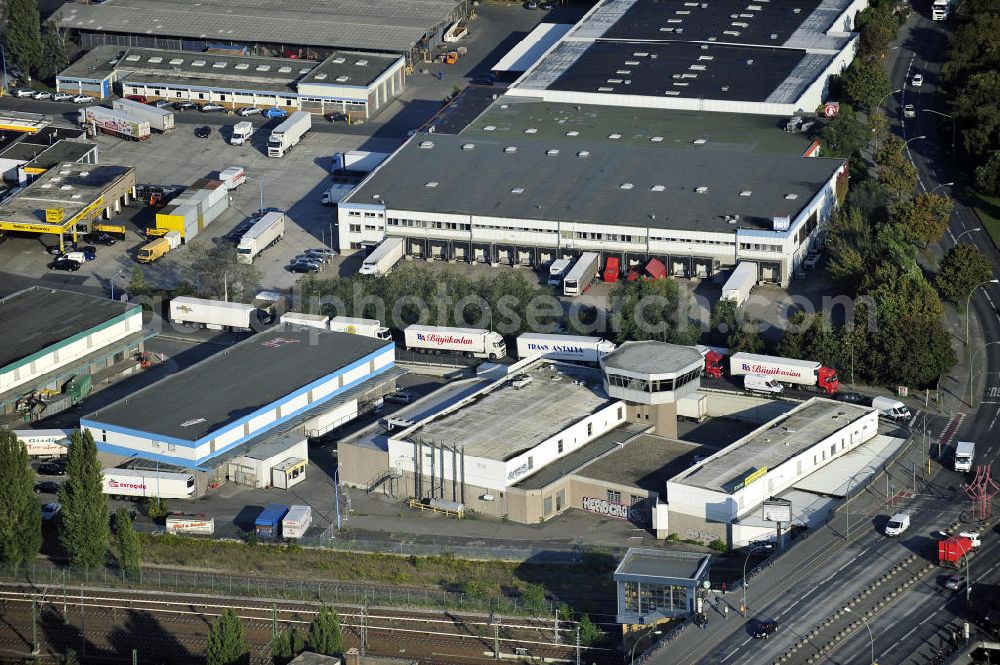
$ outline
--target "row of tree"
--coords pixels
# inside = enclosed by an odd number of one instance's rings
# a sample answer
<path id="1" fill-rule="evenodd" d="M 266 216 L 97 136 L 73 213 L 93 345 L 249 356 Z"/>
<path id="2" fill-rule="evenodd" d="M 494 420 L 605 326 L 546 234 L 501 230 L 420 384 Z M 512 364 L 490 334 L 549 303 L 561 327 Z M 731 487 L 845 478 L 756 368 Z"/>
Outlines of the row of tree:
<path id="1" fill-rule="evenodd" d="M 120 568 L 128 574 L 136 574 L 141 566 L 141 544 L 128 511 L 123 508 L 115 514 L 113 539 L 107 498 L 102 489 L 101 470 L 93 437 L 89 431 L 81 432 L 77 430 L 71 436 L 66 469 L 66 480 L 59 488 L 59 499 L 61 506 L 59 529 L 60 543 L 71 565 L 91 569 L 107 564 L 109 552 L 113 554 Z M 40 551 L 43 543 L 40 504 L 34 489 L 34 473 L 30 466 L 26 446 L 10 430 L 0 427 L 0 514 L 5 516 L 0 522 L 0 564 L 17 567 L 31 564 Z"/>
<path id="2" fill-rule="evenodd" d="M 305 634 L 294 627 L 286 628 L 274 637 L 271 644 L 272 659 L 275 665 L 284 665 L 304 651 L 332 656 L 343 652 L 342 632 L 337 614 L 330 608 L 324 607 L 310 623 Z M 248 665 L 251 661 L 251 647 L 240 617 L 233 609 L 227 608 L 209 627 L 207 650 L 206 656 L 208 665 Z"/>
<path id="3" fill-rule="evenodd" d="M 30 76 L 43 80 L 50 81 L 69 64 L 72 46 L 65 33 L 51 21 L 42 28 L 37 0 L 10 0 L 7 2 L 5 20 L 6 30 L 3 36 L 7 50 L 20 69 L 19 77 L 26 82 Z"/>

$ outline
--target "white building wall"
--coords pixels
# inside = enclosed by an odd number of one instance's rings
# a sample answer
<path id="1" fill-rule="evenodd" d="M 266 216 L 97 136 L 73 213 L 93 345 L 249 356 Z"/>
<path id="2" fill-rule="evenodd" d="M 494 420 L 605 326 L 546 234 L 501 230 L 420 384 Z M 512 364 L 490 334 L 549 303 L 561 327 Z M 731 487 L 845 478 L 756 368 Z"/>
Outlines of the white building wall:
<path id="1" fill-rule="evenodd" d="M 341 375 L 333 377 L 328 381 L 312 388 L 310 392 L 312 396 L 312 402 L 320 399 L 339 389 L 343 385 L 341 382 Z"/>
<path id="2" fill-rule="evenodd" d="M 307 406 L 309 402 L 309 393 L 304 393 L 288 401 L 280 406 L 278 417 L 285 417 Z"/>
<path id="3" fill-rule="evenodd" d="M 277 408 L 267 411 L 251 418 L 249 422 L 249 431 L 252 433 L 264 428 L 277 420 Z"/>
<path id="4" fill-rule="evenodd" d="M 94 353 L 140 330 L 142 326 L 142 317 L 141 310 L 137 310 L 121 321 L 95 331 L 71 343 L 51 351 L 28 363 L 20 366 L 16 370 L 0 373 L 0 393 L 16 387 L 36 380 L 40 376 L 76 361 L 82 356 Z"/>

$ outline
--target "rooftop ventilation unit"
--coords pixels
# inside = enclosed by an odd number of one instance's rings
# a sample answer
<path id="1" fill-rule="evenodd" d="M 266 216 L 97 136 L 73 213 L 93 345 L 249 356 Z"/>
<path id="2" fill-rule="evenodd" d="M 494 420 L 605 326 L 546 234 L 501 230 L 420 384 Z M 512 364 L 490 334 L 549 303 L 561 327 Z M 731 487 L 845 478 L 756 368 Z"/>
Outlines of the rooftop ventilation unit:
<path id="1" fill-rule="evenodd" d="M 528 134 L 535 134 L 538 132 L 537 128 L 530 127 L 525 129 L 523 133 Z"/>
<path id="2" fill-rule="evenodd" d="M 658 143 L 663 141 L 663 137 L 661 136 L 653 136 L 649 141 Z"/>
<path id="3" fill-rule="evenodd" d="M 504 153 L 514 153 L 518 150 L 516 146 L 505 146 L 503 150 Z"/>
<path id="4" fill-rule="evenodd" d="M 212 64 L 213 68 L 220 69 L 225 68 L 227 67 L 227 63 L 222 61 L 217 61 Z"/>
<path id="5" fill-rule="evenodd" d="M 280 66 L 278 70 L 279 73 L 291 73 L 292 70 L 290 66 Z"/>
<path id="6" fill-rule="evenodd" d="M 237 63 L 234 67 L 234 69 L 242 71 L 248 70 L 250 65 L 247 63 Z"/>
<path id="7" fill-rule="evenodd" d="M 615 88 L 606 86 L 601 86 L 597 88 L 598 93 L 599 92 L 613 92 Z"/>
<path id="8" fill-rule="evenodd" d="M 350 77 L 346 75 L 339 75 L 336 79 L 335 78 L 336 82 L 344 83 L 349 81 Z"/>
<path id="9" fill-rule="evenodd" d="M 742 197 L 750 197 L 752 193 L 752 190 L 742 190 L 739 195 Z"/>
<path id="10" fill-rule="evenodd" d="M 796 200 L 798 197 L 798 195 L 794 193 L 787 193 L 784 198 L 787 200 Z"/>
<path id="11" fill-rule="evenodd" d="M 355 62 L 356 67 L 357 66 L 367 66 L 368 64 L 368 60 L 366 59 L 360 59 Z"/>
<path id="12" fill-rule="evenodd" d="M 483 131 L 487 131 L 491 132 L 496 130 L 496 126 L 492 125 L 488 125 L 483 128 L 485 130 Z"/>
<path id="13" fill-rule="evenodd" d="M 196 60 L 191 63 L 191 66 L 196 67 L 203 67 L 206 65 L 206 61 L 202 60 Z"/>
<path id="14" fill-rule="evenodd" d="M 426 183 L 425 182 L 425 187 L 430 188 L 435 188 L 440 184 L 436 181 L 430 181 Z"/>
<path id="15" fill-rule="evenodd" d="M 302 75 L 308 74 L 313 69 L 310 67 L 304 67 L 299 70 L 299 74 Z"/>
<path id="16" fill-rule="evenodd" d="M 704 194 L 708 192 L 708 187 L 706 186 L 700 186 L 695 188 L 695 192 L 699 194 Z"/>
<path id="17" fill-rule="evenodd" d="M 152 64 L 158 64 L 162 63 L 163 59 L 161 56 L 153 56 L 148 59 L 148 62 Z"/>
<path id="18" fill-rule="evenodd" d="M 752 66 L 754 62 L 754 60 L 752 59 L 747 59 L 746 61 L 746 65 L 748 66 Z"/>
<path id="19" fill-rule="evenodd" d="M 343 57 L 338 57 L 334 58 L 333 63 L 338 64 L 342 64 L 346 62 L 346 59 Z"/>
<path id="20" fill-rule="evenodd" d="M 625 182 L 620 185 L 620 189 L 625 190 L 630 190 L 634 188 L 634 184 L 629 182 Z"/>
<path id="21" fill-rule="evenodd" d="M 523 187 L 515 187 L 510 190 L 510 193 L 517 195 L 517 194 L 521 194 L 525 191 Z"/>
<path id="22" fill-rule="evenodd" d="M 638 61 L 626 61 L 623 63 L 627 66 L 639 66 L 641 63 Z"/>
<path id="23" fill-rule="evenodd" d="M 474 150 L 475 148 L 475 144 L 473 143 L 466 143 L 461 146 L 462 151 L 463 150 Z"/>
<path id="24" fill-rule="evenodd" d="M 623 79 L 619 78 L 614 78 L 610 79 L 607 79 L 606 82 L 610 84 L 619 84 L 623 82 Z"/>
<path id="25" fill-rule="evenodd" d="M 327 79 L 328 75 L 325 73 L 318 73 L 314 76 L 316 80 L 323 80 Z"/>
<path id="26" fill-rule="evenodd" d="M 653 185 L 650 189 L 650 191 L 655 192 L 661 192 L 665 191 L 665 186 L 660 184 L 656 184 L 658 185 Z"/>
<path id="27" fill-rule="evenodd" d="M 126 56 L 125 60 L 129 62 L 137 62 L 141 60 L 141 56 L 137 55 L 130 55 Z"/>
<path id="28" fill-rule="evenodd" d="M 577 153 L 577 156 L 581 158 L 586 158 L 590 156 L 590 152 L 586 150 L 582 150 Z"/>
<path id="29" fill-rule="evenodd" d="M 633 55 L 635 57 L 648 57 L 650 53 L 646 52 L 634 52 Z"/>
<path id="30" fill-rule="evenodd" d="M 546 151 L 546 155 L 551 156 L 556 156 L 560 153 L 560 149 L 549 149 L 547 150 Z"/>
<path id="31" fill-rule="evenodd" d="M 271 67 L 272 66 L 268 65 L 264 64 L 265 65 L 259 65 L 256 67 L 256 71 L 267 72 L 265 71 L 270 71 Z"/>
<path id="32" fill-rule="evenodd" d="M 174 58 L 170 60 L 169 60 L 168 64 L 175 66 L 182 65 L 184 61 L 182 58 Z"/>
<path id="33" fill-rule="evenodd" d="M 615 140 L 616 140 L 620 139 L 622 135 L 619 133 L 613 133 L 608 135 L 608 139 Z"/>
<path id="34" fill-rule="evenodd" d="M 566 136 L 571 137 L 575 137 L 579 135 L 579 131 L 573 130 L 566 132 Z"/>
<path id="35" fill-rule="evenodd" d="M 426 141 L 420 141 L 419 147 L 423 149 L 432 149 L 435 145 L 433 141 L 424 140 Z"/>
<path id="36" fill-rule="evenodd" d="M 616 70 L 616 74 L 619 75 L 630 75 L 632 70 L 624 69 L 618 69 L 620 70 Z"/>

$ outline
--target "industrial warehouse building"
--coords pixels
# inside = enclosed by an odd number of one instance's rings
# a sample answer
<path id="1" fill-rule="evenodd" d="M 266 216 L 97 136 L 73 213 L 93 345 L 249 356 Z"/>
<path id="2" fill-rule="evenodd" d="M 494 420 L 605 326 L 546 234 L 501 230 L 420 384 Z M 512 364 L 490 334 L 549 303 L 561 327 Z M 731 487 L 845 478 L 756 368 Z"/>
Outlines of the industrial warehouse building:
<path id="1" fill-rule="evenodd" d="M 391 342 L 335 332 L 283 329 L 259 333 L 220 353 L 138 391 L 81 419 L 81 427 L 91 429 L 104 462 L 115 465 L 143 460 L 196 471 L 196 492 L 203 492 L 209 483 L 228 480 L 256 487 L 287 486 L 300 479 L 307 463 L 305 441 L 354 418 L 385 394 L 394 391 L 396 378 L 403 372 L 394 367 L 395 347 Z"/>
<path id="2" fill-rule="evenodd" d="M 86 133 L 83 129 L 69 128 L 45 127 L 36 132 L 30 133 L 0 129 L 0 175 L 5 181 L 23 186 L 40 174 L 62 162 L 73 163 L 97 164 L 99 157 L 98 145 L 85 140 Z"/>
<path id="3" fill-rule="evenodd" d="M 133 356 L 143 348 L 142 311 L 140 306 L 73 292 L 34 287 L 10 295 L 0 300 L 0 420 L 9 425 L 33 421 L 54 414 L 80 402 L 90 391 L 93 385 L 137 367 Z"/>
<path id="4" fill-rule="evenodd" d="M 814 112 L 825 101 L 831 76 L 841 74 L 856 53 L 858 36 L 851 33 L 857 13 L 867 6 L 866 0 L 813 0 L 804 3 L 764 2 L 738 8 L 726 3 L 636 0 L 605 0 L 599 3 L 512 86 L 515 94 L 555 102 L 780 115 Z"/>
<path id="5" fill-rule="evenodd" d="M 103 44 L 201 51 L 214 47 L 245 49 L 254 55 L 281 55 L 314 60 L 322 59 L 337 49 L 404 54 L 412 61 L 423 59 L 440 40 L 449 26 L 467 16 L 470 3 L 465 0 L 367 0 L 363 2 L 339 2 L 335 0 L 314 0 L 310 2 L 276 3 L 265 0 L 243 0 L 236 5 L 218 0 L 106 0 L 100 3 L 66 3 L 53 17 L 59 26 L 74 33 L 84 49 Z"/>
<path id="6" fill-rule="evenodd" d="M 62 162 L 49 167 L 27 186 L 0 202 L 0 231 L 14 231 L 39 234 L 54 234 L 60 237 L 60 245 L 65 237 L 89 232 L 97 224 L 118 214 L 135 194 L 135 168 L 130 166 L 85 164 Z"/>
<path id="7" fill-rule="evenodd" d="M 105 98 L 115 92 L 121 95 L 140 95 L 150 99 L 203 103 L 214 102 L 230 108 L 247 106 L 272 107 L 321 113 L 340 111 L 354 118 L 369 119 L 397 97 L 405 87 L 405 57 L 397 55 L 335 51 L 321 61 L 145 48 L 122 48 L 104 45 L 96 47 L 57 75 L 57 90 Z"/>
<path id="8" fill-rule="evenodd" d="M 405 237 L 407 255 L 431 259 L 537 266 L 586 251 L 621 257 L 625 269 L 649 257 L 660 257 L 673 277 L 710 277 L 745 260 L 758 264 L 761 281 L 785 285 L 817 241 L 838 203 L 838 192 L 846 191 L 846 160 L 804 157 L 805 147 L 791 154 L 744 148 L 751 138 L 729 144 L 699 135 L 687 142 L 665 140 L 664 134 L 636 137 L 649 131 L 623 111 L 607 135 L 562 128 L 560 111 L 551 107 L 520 132 L 504 131 L 492 119 L 519 102 L 505 97 L 488 120 L 477 119 L 472 130 L 456 135 L 420 134 L 409 141 L 338 205 L 340 247 L 358 250 L 379 242 L 386 236 Z M 449 173 L 467 175 L 439 177 L 440 164 L 449 164 Z M 767 133 L 786 133 L 772 126 L 759 131 Z"/>

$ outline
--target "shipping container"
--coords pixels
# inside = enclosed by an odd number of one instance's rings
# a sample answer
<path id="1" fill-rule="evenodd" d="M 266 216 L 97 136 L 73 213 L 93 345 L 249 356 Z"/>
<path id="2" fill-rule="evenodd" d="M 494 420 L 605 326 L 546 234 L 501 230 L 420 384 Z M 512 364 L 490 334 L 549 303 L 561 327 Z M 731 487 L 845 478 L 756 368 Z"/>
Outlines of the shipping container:
<path id="1" fill-rule="evenodd" d="M 175 119 L 173 111 L 163 108 L 158 108 L 130 99 L 117 99 L 112 102 L 113 109 L 123 112 L 138 121 L 147 121 L 152 129 L 165 134 L 175 128 Z"/>
<path id="2" fill-rule="evenodd" d="M 268 504 L 258 516 L 255 521 L 255 531 L 258 538 L 266 540 L 278 539 L 280 536 L 280 529 L 282 520 L 289 511 L 288 506 L 277 504 Z"/>
<path id="3" fill-rule="evenodd" d="M 213 535 L 215 529 L 214 518 L 207 518 L 196 516 L 172 516 L 166 518 L 166 532 L 174 534 L 199 535 Z"/>
<path id="4" fill-rule="evenodd" d="M 369 319 L 337 316 L 330 320 L 329 329 L 333 331 L 359 335 L 387 340 L 391 339 L 391 334 L 388 328 L 381 325 L 380 321 L 373 319 Z"/>
<path id="5" fill-rule="evenodd" d="M 282 538 L 291 539 L 298 539 L 305 536 L 312 522 L 312 511 L 310 506 L 302 505 L 292 505 L 283 519 L 281 524 L 282 534 Z"/>
<path id="6" fill-rule="evenodd" d="M 286 312 L 280 316 L 279 322 L 285 324 L 309 327 L 325 330 L 329 330 L 329 317 L 323 315 L 307 314 L 291 312 Z"/>
<path id="7" fill-rule="evenodd" d="M 150 125 L 148 121 L 136 119 L 123 112 L 96 106 L 80 109 L 79 116 L 79 123 L 91 133 L 100 132 L 126 139 L 139 141 L 148 139 L 150 135 Z"/>

